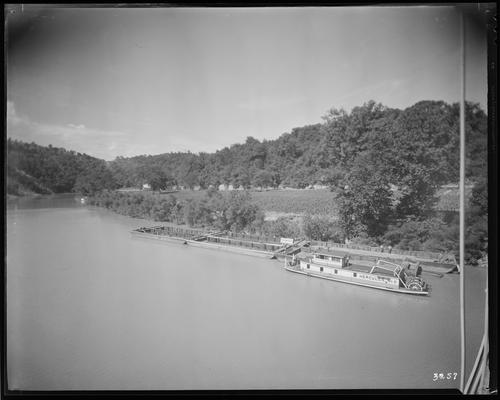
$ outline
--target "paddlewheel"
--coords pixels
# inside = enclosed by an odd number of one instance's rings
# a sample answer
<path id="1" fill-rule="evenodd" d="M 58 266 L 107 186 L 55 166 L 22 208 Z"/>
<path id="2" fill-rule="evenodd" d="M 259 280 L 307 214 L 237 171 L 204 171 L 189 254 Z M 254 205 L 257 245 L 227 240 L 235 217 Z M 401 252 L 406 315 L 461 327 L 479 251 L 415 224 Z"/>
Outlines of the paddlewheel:
<path id="1" fill-rule="evenodd" d="M 412 290 L 419 291 L 430 291 L 430 285 L 429 285 L 424 281 L 420 278 L 415 276 L 409 276 L 406 283 L 407 287 Z"/>

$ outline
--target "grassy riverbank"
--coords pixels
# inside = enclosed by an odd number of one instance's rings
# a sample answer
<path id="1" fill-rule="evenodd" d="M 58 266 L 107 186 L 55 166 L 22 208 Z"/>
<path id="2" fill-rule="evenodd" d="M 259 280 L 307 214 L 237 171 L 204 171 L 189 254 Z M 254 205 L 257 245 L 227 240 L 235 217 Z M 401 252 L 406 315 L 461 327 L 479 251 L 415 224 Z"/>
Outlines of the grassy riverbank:
<path id="1" fill-rule="evenodd" d="M 313 214 L 305 207 L 306 199 L 326 197 L 330 192 L 326 190 L 290 190 L 262 192 L 239 191 L 223 192 L 215 190 L 207 191 L 182 191 L 171 194 L 162 194 L 151 192 L 120 192 L 110 191 L 97 194 L 89 198 L 89 204 L 104 207 L 118 213 L 138 218 L 159 222 L 202 229 L 213 229 L 240 234 L 255 235 L 278 238 L 283 237 L 305 238 L 312 240 L 327 242 L 344 243 L 343 233 L 334 215 Z M 455 253 L 458 246 L 458 218 L 448 216 L 446 221 L 438 217 L 434 217 L 420 221 L 409 221 L 394 225 L 383 235 L 379 237 L 358 236 L 350 239 L 350 244 L 372 247 L 387 246 L 406 251 L 424 251 L 442 253 Z M 271 211 L 278 203 L 278 198 L 284 204 L 288 198 L 293 206 L 286 210 L 296 212 L 279 214 L 275 211 Z M 470 255 L 469 260 L 479 259 L 481 254 L 477 252 Z M 275 213 L 276 219 L 266 218 L 266 213 Z M 267 204 L 271 206 L 264 210 Z"/>

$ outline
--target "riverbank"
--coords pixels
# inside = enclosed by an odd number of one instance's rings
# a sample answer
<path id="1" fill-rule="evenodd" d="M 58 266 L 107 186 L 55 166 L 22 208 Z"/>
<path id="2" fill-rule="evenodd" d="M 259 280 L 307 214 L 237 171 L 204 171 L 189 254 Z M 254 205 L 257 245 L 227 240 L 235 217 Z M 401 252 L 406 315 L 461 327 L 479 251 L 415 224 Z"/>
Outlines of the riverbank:
<path id="1" fill-rule="evenodd" d="M 7 197 L 6 197 L 8 201 L 14 201 L 25 198 L 36 198 L 47 197 L 51 195 L 44 195 L 36 193 L 32 192 L 34 193 L 26 193 L 18 195 L 11 194 L 7 194 Z"/>
<path id="2" fill-rule="evenodd" d="M 416 270 L 420 265 L 425 273 L 440 276 L 448 273 L 459 272 L 460 266 L 452 262 L 446 263 L 423 257 L 415 257 L 411 258 L 397 254 L 385 253 L 373 251 L 353 249 L 335 246 L 323 247 L 307 240 L 293 240 L 286 244 L 273 238 L 267 238 L 255 236 L 233 235 L 228 232 L 219 232 L 185 228 L 174 225 L 158 225 L 147 227 L 141 227 L 131 231 L 132 235 L 143 238 L 176 242 L 194 246 L 228 251 L 248 255 L 255 255 L 281 259 L 302 253 L 327 252 L 348 255 L 350 260 L 357 264 L 371 266 L 380 259 L 402 265 L 406 265 Z"/>
<path id="3" fill-rule="evenodd" d="M 8 200 L 17 200 L 27 198 L 27 199 L 32 198 L 49 198 L 64 197 L 73 196 L 78 197 L 82 197 L 84 196 L 80 193 L 68 192 L 63 193 L 59 193 L 43 194 L 32 192 L 25 192 L 17 195 L 15 194 L 9 194 L 8 192 L 7 196 L 6 196 Z"/>
<path id="4" fill-rule="evenodd" d="M 428 365 L 437 371 L 457 371 L 460 365 L 459 304 L 459 280 L 457 275 L 424 278 L 435 288 L 431 297 L 417 298 L 300 276 L 285 271 L 281 262 L 220 251 L 132 238 L 129 232 L 149 222 L 116 214 L 101 208 L 82 206 L 71 198 L 65 198 L 66 204 L 54 203 L 51 212 L 37 210 L 39 201 L 34 200 L 30 212 L 7 212 L 8 319 L 7 324 L 10 384 L 25 389 L 73 390 L 122 388 L 151 390 L 216 389 L 222 385 L 238 388 L 346 388 L 454 388 L 458 381 L 433 381 Z M 467 268 L 465 284 L 467 344 L 467 371 L 471 370 L 482 336 L 484 301 L 485 269 Z M 202 381 L 193 381 L 192 376 L 207 377 Z M 354 349 L 344 343 L 357 343 Z M 308 368 L 297 370 L 298 363 Z"/>

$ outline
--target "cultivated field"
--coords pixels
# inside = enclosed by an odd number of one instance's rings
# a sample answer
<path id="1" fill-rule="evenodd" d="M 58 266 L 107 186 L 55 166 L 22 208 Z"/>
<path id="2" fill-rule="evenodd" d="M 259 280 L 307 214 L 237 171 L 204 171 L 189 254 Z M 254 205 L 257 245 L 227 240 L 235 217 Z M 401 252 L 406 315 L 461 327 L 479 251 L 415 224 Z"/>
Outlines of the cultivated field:
<path id="1" fill-rule="evenodd" d="M 253 202 L 259 206 L 269 218 L 274 219 L 282 215 L 303 215 L 307 213 L 332 217 L 336 215 L 336 208 L 332 192 L 327 189 L 284 189 L 286 190 L 250 191 Z M 436 194 L 438 201 L 435 207 L 439 210 L 458 210 L 459 206 L 459 196 L 458 187 L 442 187 Z M 195 199 L 199 199 L 205 196 L 206 190 L 183 190 L 172 193 L 178 200 Z M 471 194 L 471 187 L 466 187 L 466 199 Z M 221 192 L 227 195 L 229 192 Z"/>
<path id="2" fill-rule="evenodd" d="M 335 205 L 333 199 L 333 195 L 330 191 L 325 189 L 315 190 L 285 189 L 287 190 L 250 191 L 251 197 L 254 203 L 258 205 L 266 214 L 275 216 L 292 214 L 297 215 L 301 215 L 308 212 L 312 214 L 330 216 L 335 215 Z M 172 193 L 178 200 L 197 199 L 204 197 L 206 191 L 202 190 L 198 191 L 188 190 L 185 190 Z M 227 195 L 231 192 L 221 192 Z"/>
<path id="3" fill-rule="evenodd" d="M 304 214 L 309 213 L 317 215 L 333 216 L 337 213 L 333 197 L 333 193 L 326 189 L 311 190 L 307 189 L 300 190 L 286 189 L 288 190 L 257 191 L 251 192 L 253 201 L 263 209 L 266 213 L 291 214 Z"/>

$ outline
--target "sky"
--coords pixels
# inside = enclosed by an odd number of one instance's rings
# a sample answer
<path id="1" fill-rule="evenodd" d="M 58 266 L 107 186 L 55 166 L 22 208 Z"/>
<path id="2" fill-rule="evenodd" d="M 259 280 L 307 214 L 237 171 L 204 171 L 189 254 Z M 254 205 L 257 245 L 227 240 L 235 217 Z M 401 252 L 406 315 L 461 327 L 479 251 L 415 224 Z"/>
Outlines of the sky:
<path id="1" fill-rule="evenodd" d="M 144 154 L 158 154 L 176 151 L 211 152 L 252 138 L 273 140 L 296 127 L 322 122 L 322 117 L 331 108 L 350 110 L 372 99 L 389 107 L 404 109 L 422 100 L 443 100 L 449 103 L 458 102 L 460 95 L 460 24 L 458 11 L 453 6 L 241 8 L 59 8 L 53 6 L 11 5 L 6 8 L 7 137 L 74 150 L 107 160 Z M 487 109 L 487 56 L 486 31 L 468 17 L 466 25 L 466 98 Z"/>

